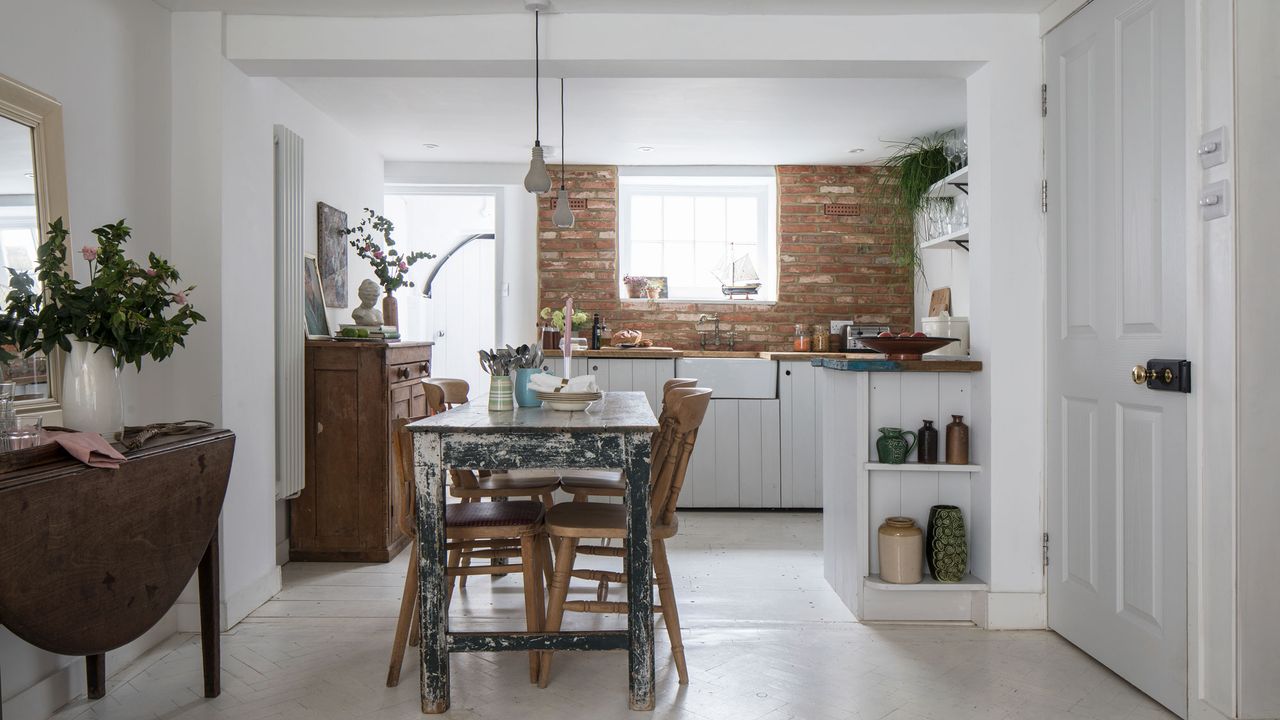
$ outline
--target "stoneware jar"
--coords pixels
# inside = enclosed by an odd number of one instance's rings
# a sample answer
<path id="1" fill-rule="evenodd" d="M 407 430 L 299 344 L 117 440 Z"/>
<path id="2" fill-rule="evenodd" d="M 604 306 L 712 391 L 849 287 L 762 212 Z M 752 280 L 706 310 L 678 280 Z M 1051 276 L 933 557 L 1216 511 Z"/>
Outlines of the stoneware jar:
<path id="1" fill-rule="evenodd" d="M 938 463 L 939 433 L 932 420 L 923 420 L 923 425 L 917 432 L 917 454 L 918 462 L 922 464 L 934 464 Z"/>
<path id="2" fill-rule="evenodd" d="M 965 465 L 970 463 L 969 446 L 969 428 L 963 421 L 963 415 L 952 415 L 953 421 L 946 427 L 946 464 Z"/>
<path id="3" fill-rule="evenodd" d="M 931 576 L 937 581 L 943 583 L 951 583 L 960 582 L 967 571 L 967 541 L 965 525 L 961 510 L 955 505 L 935 505 L 930 510 L 926 539 L 926 557 Z"/>
<path id="4" fill-rule="evenodd" d="M 517 368 L 515 374 L 513 393 L 516 404 L 520 407 L 540 407 L 543 403 L 537 397 L 535 392 L 528 386 L 532 376 L 543 372 L 541 368 Z"/>
<path id="5" fill-rule="evenodd" d="M 880 463 L 891 464 L 905 464 L 908 455 L 915 445 L 916 439 L 916 433 L 892 427 L 880 427 L 879 431 L 881 435 L 876 442 L 876 449 Z"/>
<path id="6" fill-rule="evenodd" d="M 912 518 L 896 516 L 886 518 L 878 531 L 878 553 L 881 579 L 885 582 L 897 584 L 913 584 L 921 582 L 924 545 L 923 533 Z"/>
<path id="7" fill-rule="evenodd" d="M 490 388 L 488 402 L 488 411 L 493 412 L 502 412 L 514 410 L 513 393 L 513 384 L 510 376 L 491 376 Z"/>

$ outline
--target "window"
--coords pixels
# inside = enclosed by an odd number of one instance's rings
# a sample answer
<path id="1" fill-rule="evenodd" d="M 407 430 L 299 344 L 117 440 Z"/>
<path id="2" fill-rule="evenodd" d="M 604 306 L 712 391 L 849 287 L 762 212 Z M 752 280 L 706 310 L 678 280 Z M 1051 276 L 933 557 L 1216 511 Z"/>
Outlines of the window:
<path id="1" fill-rule="evenodd" d="M 724 273 L 736 259 L 736 268 L 753 267 L 761 285 L 753 301 L 776 300 L 776 179 L 772 168 L 709 168 L 700 170 L 638 168 L 620 170 L 619 262 L 621 297 L 628 297 L 624 276 L 666 277 L 667 283 L 665 298 L 689 300 L 730 300 L 722 291 L 722 276 L 727 283 L 731 276 Z"/>

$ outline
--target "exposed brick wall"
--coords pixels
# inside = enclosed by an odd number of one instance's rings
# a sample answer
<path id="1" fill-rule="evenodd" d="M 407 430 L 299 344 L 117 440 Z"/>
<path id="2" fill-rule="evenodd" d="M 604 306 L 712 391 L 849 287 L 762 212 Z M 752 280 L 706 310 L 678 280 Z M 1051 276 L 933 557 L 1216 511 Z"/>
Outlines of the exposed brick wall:
<path id="1" fill-rule="evenodd" d="M 619 299 L 617 258 L 617 169 L 610 166 L 569 166 L 565 181 L 571 197 L 587 199 L 587 210 L 575 211 L 575 228 L 560 231 L 553 223 L 554 193 L 540 197 L 538 246 L 539 306 L 560 307 L 566 295 L 573 295 L 576 308 L 601 314 L 613 329 L 638 329 L 658 344 L 691 350 L 699 346 L 694 322 L 702 313 L 719 315 L 722 329 L 737 330 L 737 350 L 788 349 L 795 325 L 851 318 L 861 323 L 890 325 L 896 332 L 913 327 L 912 272 L 895 264 L 890 256 L 892 238 L 865 214 L 825 215 L 822 206 L 828 203 L 860 204 L 867 187 L 875 181 L 876 168 L 859 166 L 778 166 L 779 293 L 777 302 L 692 303 Z M 552 172 L 558 188 L 557 167 Z"/>

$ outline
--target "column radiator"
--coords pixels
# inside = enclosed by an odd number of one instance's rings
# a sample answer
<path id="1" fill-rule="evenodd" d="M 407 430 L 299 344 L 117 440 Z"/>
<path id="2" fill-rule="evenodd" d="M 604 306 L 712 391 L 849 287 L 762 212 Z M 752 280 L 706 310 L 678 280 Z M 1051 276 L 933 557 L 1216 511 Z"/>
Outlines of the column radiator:
<path id="1" fill-rule="evenodd" d="M 296 497 L 304 488 L 304 344 L 305 340 L 303 260 L 304 256 L 303 139 L 282 125 L 275 125 L 274 130 L 275 159 L 274 238 L 275 281 L 275 372 L 276 498 L 281 499 Z"/>

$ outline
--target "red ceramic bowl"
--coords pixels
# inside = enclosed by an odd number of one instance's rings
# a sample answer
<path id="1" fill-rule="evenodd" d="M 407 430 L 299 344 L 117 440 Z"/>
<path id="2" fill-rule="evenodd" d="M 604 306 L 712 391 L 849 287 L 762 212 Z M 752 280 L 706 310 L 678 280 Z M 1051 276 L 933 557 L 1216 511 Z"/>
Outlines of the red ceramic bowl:
<path id="1" fill-rule="evenodd" d="M 953 342 L 957 342 L 956 338 L 930 337 L 895 337 L 891 338 L 873 337 L 860 338 L 864 346 L 885 354 L 889 360 L 921 360 L 923 354 L 943 347 Z"/>

